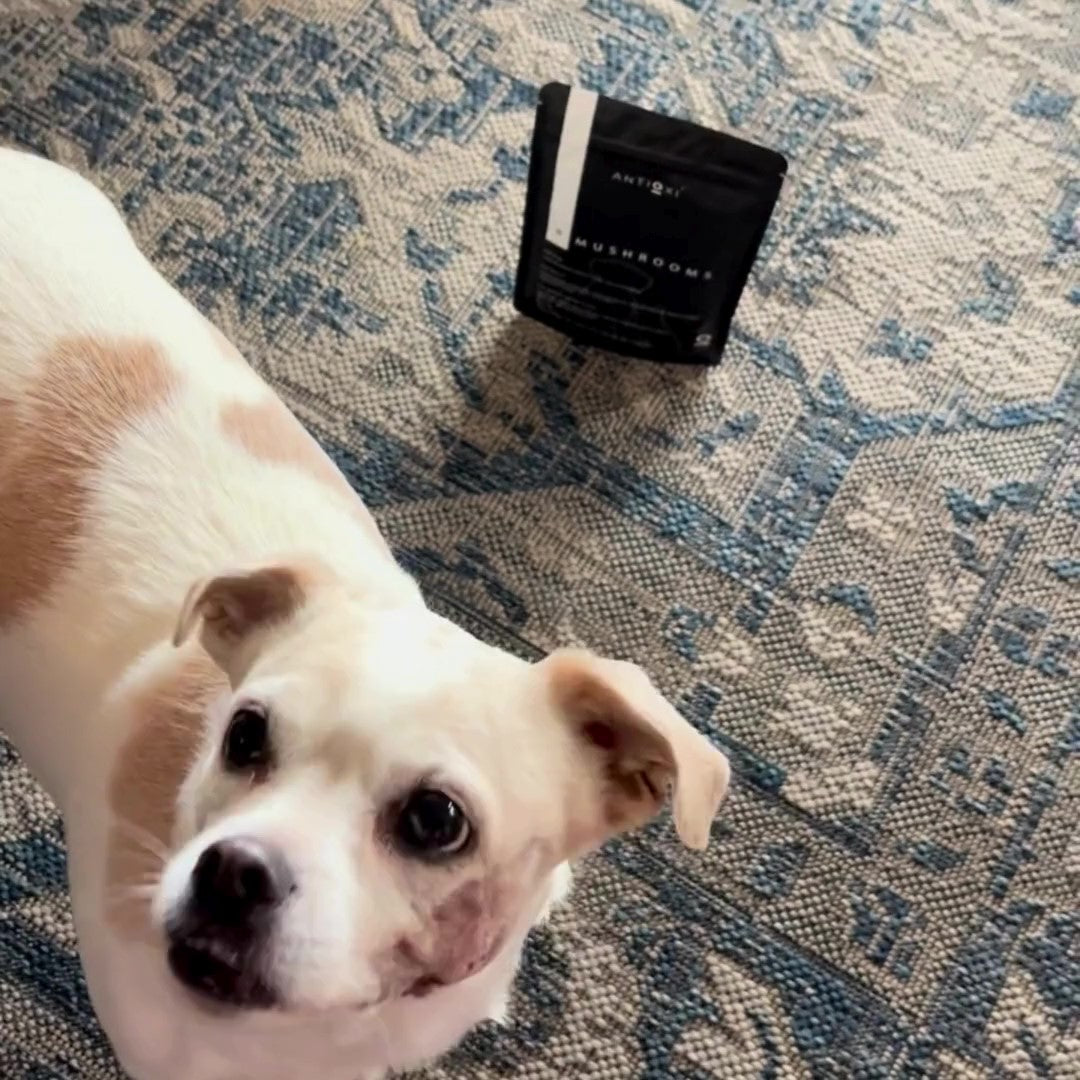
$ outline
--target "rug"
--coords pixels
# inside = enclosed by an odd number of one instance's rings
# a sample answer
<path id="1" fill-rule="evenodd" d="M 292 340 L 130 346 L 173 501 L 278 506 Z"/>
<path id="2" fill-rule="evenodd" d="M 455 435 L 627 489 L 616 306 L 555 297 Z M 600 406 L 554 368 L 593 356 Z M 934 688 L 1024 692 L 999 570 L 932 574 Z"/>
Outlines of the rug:
<path id="1" fill-rule="evenodd" d="M 691 1080 L 808 1077 L 1075 1077 L 1080 1075 L 1080 259 L 1080 7 L 1060 0 L 102 0 L 2 0 L 0 22 L 0 138 L 75 166 L 116 199 L 143 248 L 174 284 L 225 330 L 288 401 L 346 472 L 435 606 L 484 638 L 530 657 L 578 643 L 643 663 L 688 718 L 732 758 L 735 785 L 704 856 L 680 849 L 667 817 L 585 861 L 572 905 L 531 940 L 508 1027 L 483 1029 L 427 1075 L 430 1080 Z M 535 94 L 554 78 L 736 132 L 784 152 L 791 172 L 718 369 L 663 369 L 583 350 L 515 316 L 511 303 Z M 116 1078 L 74 959 L 60 827 L 49 804 L 7 750 L 0 763 L 0 1075 L 25 1078 Z"/>

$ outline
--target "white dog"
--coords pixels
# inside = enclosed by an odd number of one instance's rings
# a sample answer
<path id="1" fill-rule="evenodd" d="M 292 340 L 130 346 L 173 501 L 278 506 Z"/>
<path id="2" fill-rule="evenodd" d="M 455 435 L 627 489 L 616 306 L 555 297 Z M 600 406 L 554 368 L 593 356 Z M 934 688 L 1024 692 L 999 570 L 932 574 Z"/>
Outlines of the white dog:
<path id="1" fill-rule="evenodd" d="M 125 1069 L 138 1080 L 372 1080 L 440 1055 L 483 1018 L 501 1016 L 526 933 L 564 889 L 567 862 L 654 815 L 671 787 L 677 831 L 688 845 L 702 848 L 729 781 L 728 761 L 688 725 L 634 666 L 567 651 L 532 665 L 485 645 L 428 610 L 342 475 L 231 345 L 152 268 L 106 197 L 75 173 L 32 156 L 0 149 L 0 713 L 5 729 L 65 814 L 76 925 L 93 1003 Z"/>

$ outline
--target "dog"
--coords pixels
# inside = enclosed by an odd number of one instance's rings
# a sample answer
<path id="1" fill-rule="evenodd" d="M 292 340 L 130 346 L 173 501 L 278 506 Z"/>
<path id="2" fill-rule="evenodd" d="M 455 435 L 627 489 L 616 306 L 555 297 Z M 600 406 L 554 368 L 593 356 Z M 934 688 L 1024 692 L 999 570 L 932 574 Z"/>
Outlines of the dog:
<path id="1" fill-rule="evenodd" d="M 637 666 L 567 649 L 532 664 L 481 642 L 426 608 L 417 584 L 401 569 L 358 496 L 316 442 L 221 333 L 152 268 L 107 196 L 72 170 L 25 153 L 0 148 L 0 722 L 65 819 L 74 920 L 92 1003 L 124 1069 L 136 1080 L 370 1080 L 438 1058 L 482 1020 L 502 1018 L 526 934 L 566 893 L 572 861 L 656 815 L 670 792 L 677 835 L 691 848 L 704 848 L 730 779 L 727 758 L 682 718 Z"/>

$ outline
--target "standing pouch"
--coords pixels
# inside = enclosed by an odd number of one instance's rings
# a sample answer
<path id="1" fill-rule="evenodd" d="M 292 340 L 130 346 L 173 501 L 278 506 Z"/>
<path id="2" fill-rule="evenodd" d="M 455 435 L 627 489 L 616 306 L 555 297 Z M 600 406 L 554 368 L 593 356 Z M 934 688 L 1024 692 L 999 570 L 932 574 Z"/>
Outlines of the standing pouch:
<path id="1" fill-rule="evenodd" d="M 583 90 L 554 83 L 542 88 L 533 137 L 524 229 L 515 292 L 515 308 L 580 342 L 626 355 L 659 361 L 707 364 L 719 363 L 735 310 L 779 194 L 787 166 L 782 154 L 683 120 L 666 117 Z"/>

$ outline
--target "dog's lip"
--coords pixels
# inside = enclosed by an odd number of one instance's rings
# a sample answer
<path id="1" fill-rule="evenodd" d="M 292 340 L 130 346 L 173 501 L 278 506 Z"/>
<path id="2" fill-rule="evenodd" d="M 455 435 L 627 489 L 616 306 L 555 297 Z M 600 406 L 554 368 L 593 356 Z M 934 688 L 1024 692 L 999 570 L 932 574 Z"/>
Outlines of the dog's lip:
<path id="1" fill-rule="evenodd" d="M 228 945 L 219 939 L 211 937 L 201 938 L 196 937 L 177 944 L 181 947 L 205 954 L 214 961 L 238 971 L 241 966 L 241 958 L 239 950 Z"/>
<path id="2" fill-rule="evenodd" d="M 168 947 L 167 958 L 170 969 L 177 981 L 203 1003 L 235 1009 L 269 1009 L 280 1005 L 276 992 L 260 976 L 251 974 L 244 957 L 239 950 L 212 937 L 197 936 L 173 941 Z"/>
<path id="3" fill-rule="evenodd" d="M 403 996 L 407 998 L 423 998 L 446 985 L 441 979 L 434 975 L 428 974 L 417 979 L 408 987 Z"/>

